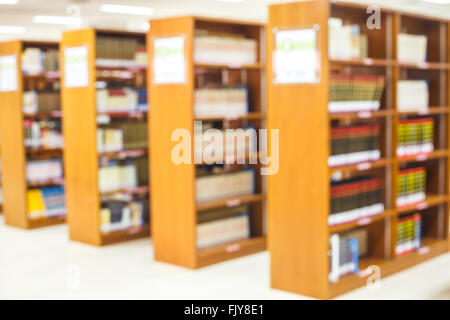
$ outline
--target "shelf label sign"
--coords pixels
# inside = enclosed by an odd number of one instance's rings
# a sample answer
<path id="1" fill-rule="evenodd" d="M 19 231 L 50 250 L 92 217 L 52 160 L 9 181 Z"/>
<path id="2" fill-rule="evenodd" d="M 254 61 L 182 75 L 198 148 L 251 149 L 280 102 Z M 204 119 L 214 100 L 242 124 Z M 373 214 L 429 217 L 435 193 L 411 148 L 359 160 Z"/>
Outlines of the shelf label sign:
<path id="1" fill-rule="evenodd" d="M 184 36 L 175 36 L 177 37 L 155 38 L 153 41 L 154 58 L 153 59 L 153 78 L 154 84 L 182 84 L 186 82 L 186 73 L 185 50 L 185 40 Z"/>
<path id="2" fill-rule="evenodd" d="M 312 28 L 304 29 L 274 30 L 275 36 L 275 48 L 273 56 L 274 66 L 274 84 L 280 84 L 318 83 L 320 80 L 319 76 L 320 70 L 320 57 L 317 45 L 317 35 L 318 25 Z"/>
<path id="3" fill-rule="evenodd" d="M 6 56 L 0 56 L 0 92 L 7 92 L 16 91 L 18 88 L 17 64 L 17 59 L 15 55 L 10 55 Z"/>
<path id="4" fill-rule="evenodd" d="M 78 47 L 73 47 L 65 48 L 64 53 L 64 71 L 65 87 L 69 88 L 86 87 L 89 85 L 89 78 L 88 55 L 88 46 L 80 46 Z"/>

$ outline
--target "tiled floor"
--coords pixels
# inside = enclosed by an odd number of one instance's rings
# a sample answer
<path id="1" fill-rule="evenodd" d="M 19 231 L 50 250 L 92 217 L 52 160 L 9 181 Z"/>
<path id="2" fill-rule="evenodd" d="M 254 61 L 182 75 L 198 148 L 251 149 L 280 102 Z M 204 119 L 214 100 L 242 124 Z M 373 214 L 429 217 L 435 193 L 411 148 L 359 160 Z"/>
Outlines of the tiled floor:
<path id="1" fill-rule="evenodd" d="M 0 299 L 55 299 L 185 299 L 305 299 L 305 297 L 270 289 L 269 282 L 269 253 L 263 253 L 194 271 L 152 261 L 152 246 L 148 239 L 102 248 L 96 248 L 68 241 L 66 225 L 31 231 L 24 231 L 4 226 L 2 218 L 0 218 Z M 339 298 L 344 299 L 450 299 L 450 253 L 382 280 L 382 287 L 378 290 L 362 288 Z"/>

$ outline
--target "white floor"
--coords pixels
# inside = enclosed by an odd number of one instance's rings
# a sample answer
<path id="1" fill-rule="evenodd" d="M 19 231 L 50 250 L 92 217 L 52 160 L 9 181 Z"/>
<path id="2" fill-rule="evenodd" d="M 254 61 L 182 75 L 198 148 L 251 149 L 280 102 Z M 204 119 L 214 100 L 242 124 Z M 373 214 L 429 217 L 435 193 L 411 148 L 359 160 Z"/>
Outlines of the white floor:
<path id="1" fill-rule="evenodd" d="M 262 253 L 194 271 L 152 261 L 152 243 L 147 239 L 101 248 L 92 247 L 68 241 L 66 225 L 30 231 L 24 231 L 4 226 L 2 218 L 0 218 L 0 299 L 239 299 L 305 299 L 306 297 L 270 289 L 269 282 L 269 253 Z M 450 299 L 450 253 L 382 280 L 381 290 L 362 288 L 339 298 L 344 299 Z"/>

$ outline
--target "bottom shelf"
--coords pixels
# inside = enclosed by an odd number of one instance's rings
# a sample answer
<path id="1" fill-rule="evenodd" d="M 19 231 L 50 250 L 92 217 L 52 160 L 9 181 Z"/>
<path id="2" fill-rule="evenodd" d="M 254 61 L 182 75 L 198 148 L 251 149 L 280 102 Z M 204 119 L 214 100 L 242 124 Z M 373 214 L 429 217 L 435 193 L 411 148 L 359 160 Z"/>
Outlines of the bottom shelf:
<path id="1" fill-rule="evenodd" d="M 219 246 L 212 248 L 198 251 L 197 260 L 197 268 L 203 267 L 228 260 L 237 258 L 256 253 L 261 252 L 266 250 L 266 237 L 256 237 L 252 238 Z"/>
<path id="2" fill-rule="evenodd" d="M 150 229 L 149 225 L 139 227 L 135 227 L 124 230 L 101 234 L 101 245 L 108 245 L 138 239 L 148 237 L 150 236 Z"/>
<path id="3" fill-rule="evenodd" d="M 28 229 L 33 229 L 50 226 L 55 225 L 63 224 L 66 223 L 66 219 L 65 215 L 60 217 L 47 217 L 35 219 L 30 219 L 29 222 Z"/>
<path id="4" fill-rule="evenodd" d="M 366 285 L 373 272 L 367 269 L 371 266 L 379 266 L 381 273 L 381 280 L 385 277 L 393 274 L 435 257 L 448 251 L 448 243 L 446 239 L 424 238 L 422 241 L 422 247 L 416 251 L 401 257 L 396 257 L 392 259 L 372 258 L 364 259 L 360 260 L 360 273 L 343 277 L 338 282 L 330 284 L 330 297 L 333 298 L 360 287 Z"/>

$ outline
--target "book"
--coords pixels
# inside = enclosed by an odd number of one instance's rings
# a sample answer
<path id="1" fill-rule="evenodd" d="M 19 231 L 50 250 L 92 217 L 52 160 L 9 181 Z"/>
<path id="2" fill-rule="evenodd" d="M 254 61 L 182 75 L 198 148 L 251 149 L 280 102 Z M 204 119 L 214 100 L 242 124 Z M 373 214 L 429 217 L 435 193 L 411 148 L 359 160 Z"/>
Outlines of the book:
<path id="1" fill-rule="evenodd" d="M 399 157 L 403 157 L 421 154 L 426 154 L 434 151 L 434 120 L 431 118 L 421 118 L 417 119 L 400 120 L 398 127 L 398 139 L 397 154 Z"/>
<path id="2" fill-rule="evenodd" d="M 44 51 L 38 48 L 26 48 L 23 52 L 21 56 L 21 60 L 22 70 L 23 74 L 28 75 L 38 75 L 45 72 L 59 72 L 59 51 L 56 49 L 52 49 Z"/>
<path id="3" fill-rule="evenodd" d="M 344 25 L 343 20 L 338 18 L 333 17 L 328 19 L 328 31 L 329 33 L 328 54 L 331 59 L 363 59 L 367 58 L 368 48 L 368 39 L 366 34 L 362 33 L 359 25 L 354 24 L 348 25 Z"/>
<path id="4" fill-rule="evenodd" d="M 381 153 L 379 144 L 380 138 L 380 125 L 371 125 L 361 126 L 356 126 L 334 127 L 331 130 L 331 154 L 328 159 L 328 163 L 330 167 L 347 165 L 370 161 L 375 161 L 381 159 Z"/>
<path id="5" fill-rule="evenodd" d="M 383 213 L 384 209 L 384 204 L 382 200 L 382 182 L 380 178 L 364 177 L 359 177 L 357 178 L 331 183 L 330 192 L 330 214 L 328 217 L 328 223 L 330 226 L 334 226 L 358 220 L 358 219 L 370 217 Z"/>
<path id="6" fill-rule="evenodd" d="M 24 129 L 25 133 L 24 142 L 26 148 L 32 148 L 55 149 L 62 149 L 64 145 L 63 137 L 62 132 L 61 121 L 57 120 L 46 120 L 42 119 L 40 120 L 24 120 Z"/>
<path id="7" fill-rule="evenodd" d="M 329 112 L 333 113 L 344 112 L 374 111 L 379 109 L 381 104 L 381 99 L 384 91 L 385 83 L 385 76 L 354 75 L 337 73 L 331 73 L 330 77 L 329 98 L 330 101 L 328 107 Z"/>
<path id="8" fill-rule="evenodd" d="M 36 114 L 40 112 L 48 112 L 57 111 L 61 109 L 61 102 L 60 93 L 56 91 L 42 91 L 38 92 L 34 91 L 27 91 L 23 93 L 23 111 L 25 114 L 32 115 Z"/>
<path id="9" fill-rule="evenodd" d="M 241 206 L 234 208 L 229 208 L 213 210 L 199 213 L 198 218 L 198 224 L 196 229 L 197 233 L 197 248 L 200 250 L 250 238 L 250 223 L 248 207 L 246 206 Z"/>
<path id="10" fill-rule="evenodd" d="M 148 216 L 149 209 L 148 200 L 118 201 L 120 200 L 110 200 L 102 202 L 100 213 L 100 230 L 102 234 L 124 230 L 135 227 L 140 227 L 148 224 L 149 221 Z"/>
<path id="11" fill-rule="evenodd" d="M 107 161 L 106 163 L 102 163 L 98 171 L 98 176 L 99 192 L 108 192 L 123 189 L 138 188 L 136 187 L 148 185 L 149 174 L 148 165 L 148 157 L 141 157 L 143 158 L 123 161 Z"/>
<path id="12" fill-rule="evenodd" d="M 139 94 L 137 90 L 129 88 L 124 88 L 122 89 L 97 89 L 96 94 L 97 111 L 100 113 L 115 112 L 126 112 L 139 111 Z"/>
<path id="13" fill-rule="evenodd" d="M 354 274 L 359 272 L 359 241 L 355 238 L 347 237 L 343 237 L 338 234 L 333 234 L 330 238 L 330 263 L 329 282 L 336 282 L 342 277 L 349 274 Z"/>
<path id="14" fill-rule="evenodd" d="M 257 63 L 257 43 L 255 40 L 242 37 L 240 34 L 212 33 L 206 30 L 196 30 L 194 41 L 194 60 L 196 63 L 211 64 L 221 64 L 234 66 L 249 65 Z"/>
<path id="15" fill-rule="evenodd" d="M 64 188 L 58 186 L 56 187 L 48 187 L 37 189 L 31 189 L 27 191 L 27 211 L 29 219 L 36 219 L 46 217 L 48 218 L 66 216 L 66 209 Z"/>
<path id="16" fill-rule="evenodd" d="M 428 82 L 425 80 L 402 80 L 397 82 L 397 107 L 398 111 L 416 111 L 427 110 L 429 106 L 429 91 Z"/>
<path id="17" fill-rule="evenodd" d="M 248 89 L 245 87 L 232 87 L 228 88 L 204 88 L 196 89 L 194 94 L 195 96 L 194 111 L 195 117 L 237 117 L 245 115 L 248 113 Z"/>
<path id="18" fill-rule="evenodd" d="M 398 196 L 396 201 L 397 207 L 402 207 L 419 203 L 425 200 L 426 196 L 426 169 L 423 167 L 418 167 L 399 171 L 398 176 L 397 184 Z"/>
<path id="19" fill-rule="evenodd" d="M 414 214 L 399 218 L 397 222 L 397 238 L 396 247 L 395 251 L 397 256 L 402 256 L 412 252 L 420 248 L 421 246 L 421 216 L 419 212 Z"/>
<path id="20" fill-rule="evenodd" d="M 51 160 L 28 161 L 26 164 L 26 172 L 27 182 L 32 184 L 37 183 L 42 183 L 54 181 L 61 181 L 63 178 L 63 174 L 62 161 L 59 159 L 49 159 Z"/>
<path id="21" fill-rule="evenodd" d="M 255 193 L 255 172 L 251 169 L 246 169 L 236 172 L 200 176 L 196 178 L 196 199 L 197 203 L 212 201 L 234 197 L 253 194 Z"/>
<path id="22" fill-rule="evenodd" d="M 427 37 L 424 35 L 418 35 L 403 33 L 397 34 L 397 60 L 401 62 L 410 63 L 422 63 L 426 61 L 427 55 Z"/>

